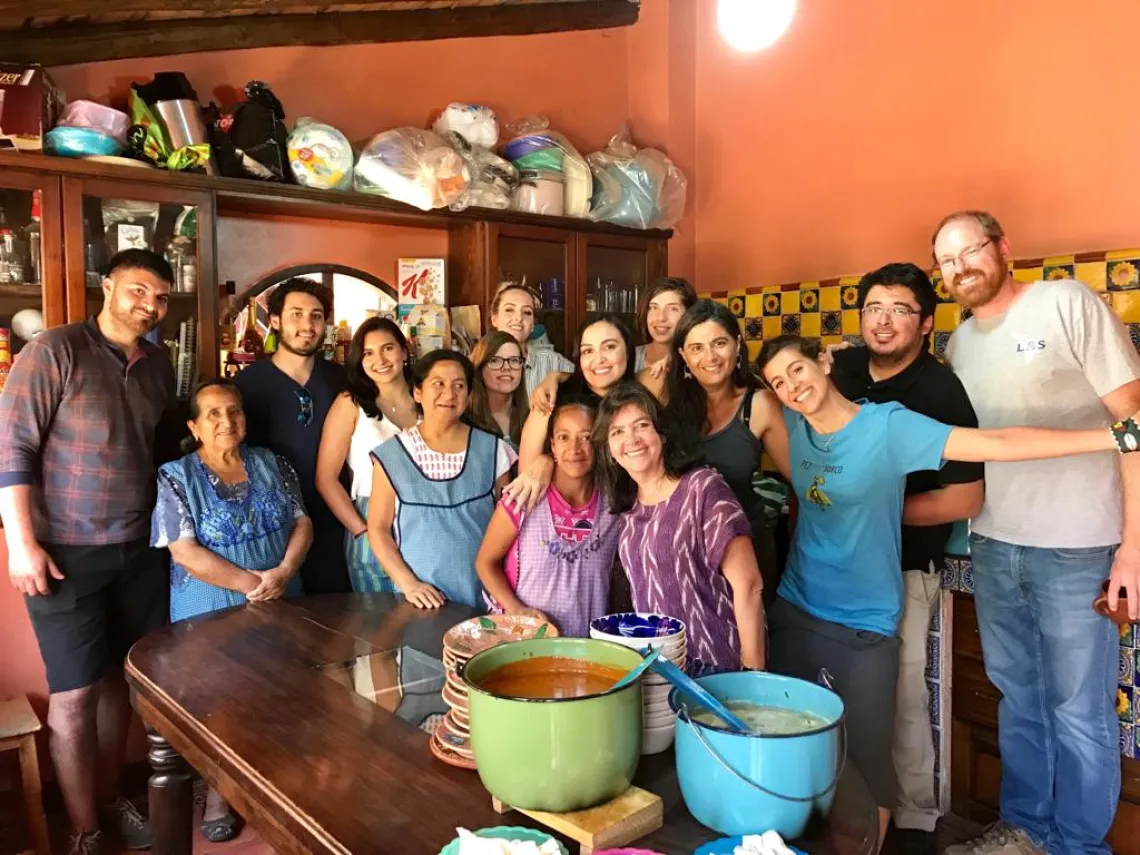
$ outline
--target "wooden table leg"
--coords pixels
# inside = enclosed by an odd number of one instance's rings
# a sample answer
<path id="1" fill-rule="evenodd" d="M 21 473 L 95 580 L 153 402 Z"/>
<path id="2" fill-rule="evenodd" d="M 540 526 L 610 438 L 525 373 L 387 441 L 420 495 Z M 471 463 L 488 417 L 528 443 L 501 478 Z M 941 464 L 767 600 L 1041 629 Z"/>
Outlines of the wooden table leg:
<path id="1" fill-rule="evenodd" d="M 20 741 L 19 752 L 23 790 L 29 826 L 33 841 L 36 855 L 51 855 L 51 848 L 47 822 L 43 806 L 40 771 L 34 734 L 28 734 Z"/>
<path id="2" fill-rule="evenodd" d="M 152 855 L 191 855 L 192 847 L 193 804 L 190 772 L 184 760 L 160 734 L 148 730 L 147 737 L 149 747 L 148 759 L 153 771 L 148 788 L 150 822 L 153 840 L 151 849 Z"/>

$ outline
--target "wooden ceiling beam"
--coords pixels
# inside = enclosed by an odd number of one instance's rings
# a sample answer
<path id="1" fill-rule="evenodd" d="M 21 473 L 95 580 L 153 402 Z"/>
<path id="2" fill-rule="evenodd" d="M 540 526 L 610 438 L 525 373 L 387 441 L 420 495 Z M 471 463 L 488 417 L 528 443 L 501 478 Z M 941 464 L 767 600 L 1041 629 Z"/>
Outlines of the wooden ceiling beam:
<path id="1" fill-rule="evenodd" d="M 457 6 L 453 0 L 444 7 L 438 5 L 342 12 L 317 12 L 309 14 L 266 14 L 222 15 L 216 18 L 163 18 L 106 22 L 73 21 L 47 26 L 24 26 L 18 29 L 0 30 L 0 57 L 9 62 L 36 62 L 49 66 L 188 53 L 281 46 L 320 46 L 532 34 L 630 26 L 638 21 L 638 0 L 544 0 L 493 5 Z M 256 5 L 255 0 L 239 0 L 243 8 Z"/>

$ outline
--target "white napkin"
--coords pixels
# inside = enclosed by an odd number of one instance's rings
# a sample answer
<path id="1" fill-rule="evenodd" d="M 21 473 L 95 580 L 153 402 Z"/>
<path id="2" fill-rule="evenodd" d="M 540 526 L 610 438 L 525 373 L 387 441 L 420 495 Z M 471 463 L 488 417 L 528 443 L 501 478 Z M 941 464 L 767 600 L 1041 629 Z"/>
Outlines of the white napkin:
<path id="1" fill-rule="evenodd" d="M 556 840 L 550 838 L 540 846 L 531 841 L 506 840 L 499 838 L 486 838 L 480 837 L 463 828 L 456 828 L 460 843 L 458 855 L 560 855 L 561 850 Z"/>
<path id="2" fill-rule="evenodd" d="M 787 847 L 777 831 L 769 831 L 761 835 L 747 835 L 742 838 L 741 845 L 734 848 L 734 855 L 794 855 L 793 851 Z"/>

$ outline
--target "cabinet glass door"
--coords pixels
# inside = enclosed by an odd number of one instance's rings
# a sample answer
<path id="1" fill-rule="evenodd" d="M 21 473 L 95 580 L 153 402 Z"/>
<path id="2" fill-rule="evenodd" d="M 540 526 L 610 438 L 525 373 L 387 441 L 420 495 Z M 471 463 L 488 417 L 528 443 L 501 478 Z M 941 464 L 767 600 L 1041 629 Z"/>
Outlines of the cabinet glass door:
<path id="1" fill-rule="evenodd" d="M 45 329 L 64 323 L 64 313 L 60 256 L 60 186 L 57 178 L 6 170 L 0 174 L 0 384 L 9 365 L 26 343 Z"/>
<path id="2" fill-rule="evenodd" d="M 585 245 L 580 251 L 580 263 L 584 272 L 585 298 L 585 310 L 587 317 L 601 312 L 616 313 L 623 317 L 634 333 L 638 344 L 643 343 L 637 330 L 636 315 L 639 303 L 652 274 L 649 249 L 644 243 L 633 240 L 626 242 L 619 238 L 601 238 L 583 236 L 579 240 Z"/>
<path id="3" fill-rule="evenodd" d="M 213 216 L 209 195 L 120 182 L 64 179 L 64 191 L 69 319 L 79 320 L 99 313 L 104 301 L 102 281 L 111 257 L 123 250 L 136 248 L 157 251 L 170 263 L 174 276 L 165 317 L 147 338 L 166 347 L 175 368 L 179 398 L 186 398 L 197 381 L 216 374 L 216 285 L 214 279 Z"/>
<path id="4" fill-rule="evenodd" d="M 570 310 L 571 301 L 567 291 L 568 285 L 572 280 L 571 234 L 539 228 L 521 227 L 501 227 L 497 237 L 497 268 L 498 282 L 511 281 L 526 285 L 539 294 L 540 302 L 536 315 L 536 332 L 544 332 L 554 349 L 569 356 L 572 340 L 574 318 Z"/>

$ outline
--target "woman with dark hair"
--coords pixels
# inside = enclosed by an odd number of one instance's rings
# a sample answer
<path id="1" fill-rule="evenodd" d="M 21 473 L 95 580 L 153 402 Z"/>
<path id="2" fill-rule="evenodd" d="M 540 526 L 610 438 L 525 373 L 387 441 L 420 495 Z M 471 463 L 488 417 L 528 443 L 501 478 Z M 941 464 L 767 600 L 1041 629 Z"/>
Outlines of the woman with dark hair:
<path id="1" fill-rule="evenodd" d="M 898 799 L 892 749 L 898 664 L 897 626 L 903 605 L 903 577 L 901 571 L 901 525 L 906 475 L 914 471 L 938 471 L 946 459 L 973 462 L 1030 460 L 1137 448 L 1140 430 L 1133 419 L 1109 429 L 1066 431 L 1017 427 L 983 430 L 947 426 L 895 404 L 854 403 L 843 396 L 829 379 L 830 365 L 820 360 L 819 344 L 793 336 L 782 336 L 765 343 L 757 362 L 763 378 L 784 405 L 789 437 L 792 480 L 800 510 L 787 568 L 770 611 L 771 670 L 813 680 L 826 667 L 846 705 L 849 756 L 869 785 L 878 807 L 882 832 Z"/>
<path id="2" fill-rule="evenodd" d="M 570 401 L 580 401 L 596 408 L 607 391 L 622 381 L 634 379 L 633 350 L 633 336 L 619 314 L 601 313 L 583 322 L 576 336 L 574 373 L 570 375 L 555 374 L 543 384 L 534 397 L 548 403 L 532 406 L 525 423 L 519 448 L 519 476 L 506 489 L 507 499 L 519 507 L 531 510 L 545 494 L 553 474 L 553 461 L 545 449 L 551 414 L 558 404 Z"/>
<path id="3" fill-rule="evenodd" d="M 640 373 L 649 369 L 648 377 L 641 377 L 643 384 L 648 379 L 656 379 L 665 375 L 673 356 L 672 342 L 677 324 L 682 316 L 698 299 L 696 291 L 688 280 L 680 277 L 662 277 L 649 287 L 640 300 L 637 312 L 637 330 L 648 343 L 636 347 L 635 371 Z"/>
<path id="4" fill-rule="evenodd" d="M 513 336 L 505 332 L 492 330 L 475 345 L 472 356 L 475 367 L 474 385 L 469 399 L 467 415 L 473 424 L 504 439 L 517 450 L 522 431 L 529 409 L 523 378 L 526 361 L 520 346 Z"/>
<path id="5" fill-rule="evenodd" d="M 787 434 L 780 405 L 771 391 L 763 390 L 750 369 L 738 321 L 724 305 L 703 298 L 690 307 L 676 325 L 674 342 L 680 358 L 672 361 L 667 380 L 667 419 L 690 432 L 689 442 L 696 442 L 704 462 L 717 470 L 724 477 L 751 523 L 755 549 L 764 578 L 766 606 L 774 598 L 779 579 L 774 536 L 766 521 L 764 504 L 753 488 L 753 476 L 760 470 L 763 454 L 766 449 L 783 476 L 790 479 Z"/>
<path id="6" fill-rule="evenodd" d="M 471 606 L 479 604 L 481 587 L 475 568 L 475 557 L 493 512 L 497 496 L 517 456 L 507 443 L 493 435 L 470 425 L 463 418 L 474 376 L 474 367 L 468 358 L 455 351 L 436 350 L 419 360 L 413 370 L 413 394 L 423 419 L 373 450 L 373 483 L 368 515 L 368 539 L 379 562 L 405 598 L 419 608 L 439 608 L 448 600 Z"/>
<path id="7" fill-rule="evenodd" d="M 415 424 L 418 417 L 411 391 L 411 370 L 406 339 L 398 326 L 387 318 L 372 317 L 365 320 L 355 332 L 350 345 L 345 367 L 347 391 L 338 396 L 329 411 L 322 430 L 316 469 L 316 489 L 345 529 L 344 549 L 352 589 L 357 592 L 395 592 L 395 586 L 378 562 L 369 544 L 366 523 L 373 476 L 371 452 L 400 431 Z M 351 475 L 351 487 L 347 492 L 340 476 L 347 462 Z"/>
<path id="8" fill-rule="evenodd" d="M 487 530 L 475 563 L 478 571 L 494 610 L 513 614 L 536 614 L 552 620 L 564 636 L 588 637 L 590 621 L 606 612 L 619 526 L 595 484 L 591 432 L 597 411 L 581 400 L 562 403 L 553 414 L 549 443 L 554 465 L 553 482 L 544 499 L 531 513 L 523 514 L 506 502 L 500 503 Z"/>
<path id="9" fill-rule="evenodd" d="M 265 449 L 245 446 L 246 425 L 240 390 L 229 380 L 213 380 L 200 384 L 191 397 L 188 426 L 193 437 L 193 451 L 159 468 L 157 500 L 152 517 L 151 546 L 170 549 L 170 619 L 180 621 L 249 602 L 261 602 L 302 593 L 298 572 L 312 541 L 312 526 L 303 506 L 296 472 L 284 458 Z M 212 842 L 222 842 L 236 836 L 241 823 L 216 792 L 210 790 L 200 831 Z"/>
<path id="10" fill-rule="evenodd" d="M 659 403 L 640 383 L 624 383 L 604 397 L 593 432 L 599 484 L 615 513 L 623 514 L 618 552 L 629 581 L 635 610 L 673 615 L 686 622 L 691 672 L 699 674 L 741 668 L 761 669 L 766 665 L 762 584 L 747 518 L 724 479 L 711 467 L 698 466 L 682 437 L 674 436 L 664 421 Z"/>

